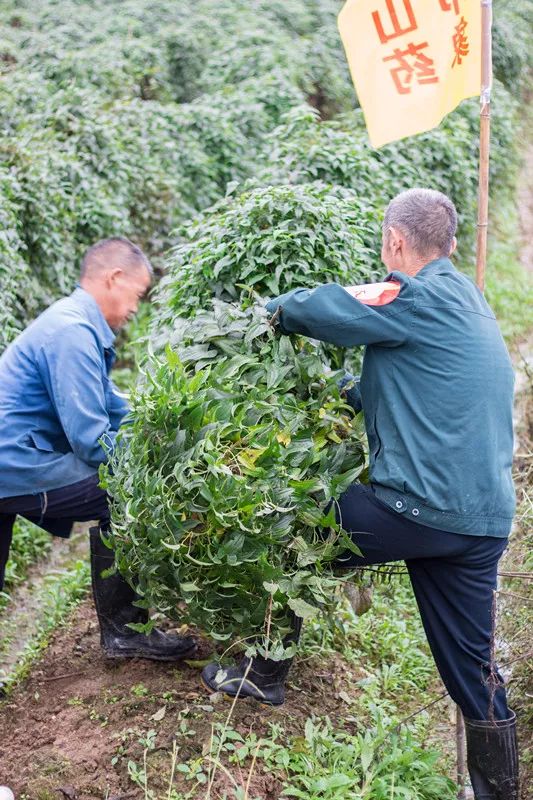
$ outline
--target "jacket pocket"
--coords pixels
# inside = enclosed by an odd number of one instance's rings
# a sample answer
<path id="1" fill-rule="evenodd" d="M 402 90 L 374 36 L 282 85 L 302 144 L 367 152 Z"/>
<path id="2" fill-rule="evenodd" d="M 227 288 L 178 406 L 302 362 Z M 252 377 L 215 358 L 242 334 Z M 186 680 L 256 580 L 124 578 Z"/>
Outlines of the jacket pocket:
<path id="1" fill-rule="evenodd" d="M 29 432 L 29 439 L 31 444 L 35 448 L 42 451 L 49 452 L 55 452 L 55 449 L 53 445 L 46 436 L 41 433 L 36 431 Z"/>

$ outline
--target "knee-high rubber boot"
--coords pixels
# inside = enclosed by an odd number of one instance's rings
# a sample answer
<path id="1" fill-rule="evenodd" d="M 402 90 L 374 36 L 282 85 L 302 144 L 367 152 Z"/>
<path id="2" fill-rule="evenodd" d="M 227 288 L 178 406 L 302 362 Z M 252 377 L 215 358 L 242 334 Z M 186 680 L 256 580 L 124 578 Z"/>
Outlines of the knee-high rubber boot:
<path id="1" fill-rule="evenodd" d="M 509 719 L 492 721 L 469 720 L 465 718 L 465 725 L 467 748 L 467 762 L 473 790 L 476 800 L 519 800 L 519 783 L 518 754 L 516 734 L 516 718 L 514 714 Z"/>
<path id="2" fill-rule="evenodd" d="M 146 623 L 149 617 L 148 612 L 133 605 L 138 596 L 120 574 L 116 573 L 108 577 L 102 577 L 102 571 L 111 568 L 114 563 L 114 554 L 101 540 L 100 527 L 90 528 L 90 547 L 93 596 L 100 627 L 102 648 L 108 658 L 144 658 L 162 661 L 176 661 L 194 654 L 196 646 L 193 638 L 164 633 L 156 629 L 147 635 L 135 631 L 127 627 L 128 623 Z"/>
<path id="3" fill-rule="evenodd" d="M 253 658 L 243 657 L 238 665 L 228 668 L 222 668 L 218 663 L 210 663 L 202 670 L 202 682 L 207 689 L 212 692 L 218 691 L 233 697 L 237 696 L 241 699 L 251 697 L 266 705 L 278 706 L 283 704 L 285 699 L 285 683 L 293 658 L 277 661 L 258 656 Z M 302 625 L 302 619 L 292 614 L 293 631 L 284 640 L 285 645 L 298 642 Z"/>

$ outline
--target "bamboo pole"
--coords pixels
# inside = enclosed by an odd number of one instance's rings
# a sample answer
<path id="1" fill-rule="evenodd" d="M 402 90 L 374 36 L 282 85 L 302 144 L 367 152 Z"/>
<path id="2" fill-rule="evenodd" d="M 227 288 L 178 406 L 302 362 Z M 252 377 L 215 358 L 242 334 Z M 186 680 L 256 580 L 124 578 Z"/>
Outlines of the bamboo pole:
<path id="1" fill-rule="evenodd" d="M 463 717 L 460 707 L 456 706 L 456 738 L 457 760 L 457 782 L 459 790 L 457 796 L 457 800 L 466 800 L 466 793 L 465 786 L 467 770 L 466 767 L 466 749 L 465 730 Z"/>
<path id="2" fill-rule="evenodd" d="M 479 288 L 484 292 L 487 249 L 488 219 L 489 187 L 490 122 L 490 109 L 492 74 L 492 55 L 491 38 L 492 16 L 492 0 L 481 0 L 481 20 L 482 30 L 481 49 L 480 144 L 477 239 L 476 281 Z"/>
<path id="3" fill-rule="evenodd" d="M 492 0 L 481 0 L 481 83 L 480 106 L 480 141 L 477 238 L 476 283 L 482 292 L 485 287 L 485 276 L 487 252 L 489 191 L 490 126 L 490 110 L 492 75 L 492 42 L 491 38 L 492 18 Z M 465 788 L 466 776 L 466 747 L 464 722 L 461 710 L 457 705 L 456 710 L 456 737 L 458 800 L 465 800 L 466 794 Z"/>

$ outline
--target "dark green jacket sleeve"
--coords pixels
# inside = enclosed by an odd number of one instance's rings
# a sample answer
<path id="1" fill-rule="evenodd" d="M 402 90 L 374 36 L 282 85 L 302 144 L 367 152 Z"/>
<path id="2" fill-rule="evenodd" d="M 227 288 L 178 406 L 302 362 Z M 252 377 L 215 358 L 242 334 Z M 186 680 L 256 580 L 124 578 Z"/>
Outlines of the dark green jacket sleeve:
<path id="1" fill-rule="evenodd" d="M 387 276 L 401 283 L 400 293 L 392 302 L 383 306 L 369 306 L 354 298 L 340 285 L 332 283 L 319 286 L 313 289 L 296 289 L 267 302 L 267 310 L 274 314 L 277 310 L 280 329 L 283 333 L 297 333 L 340 346 L 350 346 L 376 344 L 393 347 L 405 343 L 409 337 L 414 318 L 413 288 L 409 278 L 402 273 L 395 272 Z"/>

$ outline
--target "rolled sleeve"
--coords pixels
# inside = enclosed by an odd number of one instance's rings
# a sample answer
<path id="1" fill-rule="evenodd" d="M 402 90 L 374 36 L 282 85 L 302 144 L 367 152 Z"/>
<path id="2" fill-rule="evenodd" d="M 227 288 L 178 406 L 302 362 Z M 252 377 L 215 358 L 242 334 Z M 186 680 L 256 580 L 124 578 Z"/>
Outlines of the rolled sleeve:
<path id="1" fill-rule="evenodd" d="M 127 414 L 130 412 L 127 395 L 119 390 L 112 380 L 109 379 L 109 383 L 107 395 L 107 406 L 111 429 L 117 432 Z"/>

